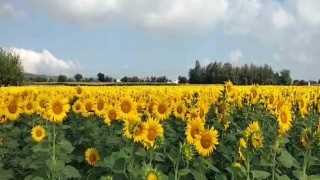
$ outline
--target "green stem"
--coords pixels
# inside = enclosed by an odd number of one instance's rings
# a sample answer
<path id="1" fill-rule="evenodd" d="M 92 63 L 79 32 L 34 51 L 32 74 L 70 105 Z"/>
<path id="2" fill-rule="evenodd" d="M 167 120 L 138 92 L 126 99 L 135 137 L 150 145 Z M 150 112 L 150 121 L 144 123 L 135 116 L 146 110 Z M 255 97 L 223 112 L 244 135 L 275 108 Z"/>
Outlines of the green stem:
<path id="1" fill-rule="evenodd" d="M 179 166 L 179 162 L 181 154 L 181 148 L 180 148 L 178 156 L 176 160 L 176 163 L 174 164 L 175 176 L 175 180 L 179 180 L 180 176 L 178 174 Z"/>
<path id="2" fill-rule="evenodd" d="M 273 155 L 273 164 L 274 162 L 272 169 L 272 180 L 275 180 L 275 176 L 276 166 L 276 153 L 274 150 Z"/>
<path id="3" fill-rule="evenodd" d="M 55 160 L 56 160 L 56 146 L 55 148 L 56 142 L 56 134 L 57 136 L 56 131 L 56 126 L 54 123 L 53 128 L 53 135 L 52 148 L 53 146 L 52 151 L 52 159 Z"/>
<path id="4" fill-rule="evenodd" d="M 306 180 L 307 180 L 307 176 L 308 178 L 307 174 L 308 166 L 309 166 L 310 156 L 311 151 L 309 147 L 306 152 L 306 154 L 304 158 L 303 167 L 303 178 L 301 179 Z"/>
<path id="5" fill-rule="evenodd" d="M 132 180 L 133 179 L 132 174 L 133 170 L 134 158 L 134 142 L 131 142 L 131 146 L 130 157 L 130 162 L 129 160 L 130 166 L 130 170 L 129 174 L 130 180 Z"/>
<path id="6" fill-rule="evenodd" d="M 245 159 L 246 165 L 246 176 L 247 178 L 245 179 L 250 180 L 250 153 L 249 146 L 246 153 L 246 161 Z"/>

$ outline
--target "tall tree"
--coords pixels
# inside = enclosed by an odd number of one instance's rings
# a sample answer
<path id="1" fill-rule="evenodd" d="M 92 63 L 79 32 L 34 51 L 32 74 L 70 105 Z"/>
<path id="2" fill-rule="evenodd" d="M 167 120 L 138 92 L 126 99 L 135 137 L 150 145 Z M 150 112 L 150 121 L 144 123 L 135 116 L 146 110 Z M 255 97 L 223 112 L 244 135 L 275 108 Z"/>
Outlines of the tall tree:
<path id="1" fill-rule="evenodd" d="M 58 78 L 58 82 L 66 82 L 67 80 L 67 79 L 66 75 L 59 75 Z"/>
<path id="2" fill-rule="evenodd" d="M 104 82 L 105 80 L 105 75 L 104 74 L 99 72 L 97 75 L 98 79 L 100 82 Z"/>
<path id="3" fill-rule="evenodd" d="M 80 74 L 78 73 L 74 75 L 74 77 L 78 83 L 79 82 L 82 80 L 83 76 Z"/>
<path id="4" fill-rule="evenodd" d="M 20 56 L 17 54 L 11 51 L 6 51 L 0 48 L 0 86 L 19 85 L 22 83 L 23 79 L 23 68 L 21 62 Z"/>
<path id="5" fill-rule="evenodd" d="M 285 69 L 281 71 L 280 74 L 280 84 L 285 85 L 290 85 L 292 81 L 292 79 L 290 75 L 290 70 Z"/>

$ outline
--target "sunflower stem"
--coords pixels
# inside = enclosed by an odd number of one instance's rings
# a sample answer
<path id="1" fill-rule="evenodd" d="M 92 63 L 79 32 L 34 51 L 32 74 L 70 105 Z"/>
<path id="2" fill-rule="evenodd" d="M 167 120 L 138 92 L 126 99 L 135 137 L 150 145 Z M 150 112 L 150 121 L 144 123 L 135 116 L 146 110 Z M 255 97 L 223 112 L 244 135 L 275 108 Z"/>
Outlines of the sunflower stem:
<path id="1" fill-rule="evenodd" d="M 180 178 L 179 173 L 178 175 L 179 166 L 179 162 L 181 154 L 181 148 L 179 148 L 179 151 L 178 156 L 176 160 L 176 163 L 174 164 L 175 176 L 175 180 L 179 180 Z"/>

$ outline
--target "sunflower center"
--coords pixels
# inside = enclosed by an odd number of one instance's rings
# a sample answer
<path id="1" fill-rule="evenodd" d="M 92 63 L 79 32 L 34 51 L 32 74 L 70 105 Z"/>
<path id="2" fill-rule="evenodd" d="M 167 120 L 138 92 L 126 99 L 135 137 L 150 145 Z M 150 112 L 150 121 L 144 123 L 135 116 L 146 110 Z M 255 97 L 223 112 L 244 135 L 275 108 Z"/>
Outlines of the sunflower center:
<path id="1" fill-rule="evenodd" d="M 125 100 L 121 103 L 121 108 L 122 112 L 127 113 L 129 113 L 131 110 L 131 106 L 130 102 L 129 102 Z"/>
<path id="2" fill-rule="evenodd" d="M 158 106 L 158 110 L 159 114 L 164 114 L 166 112 L 166 108 L 165 105 L 161 104 Z"/>
<path id="3" fill-rule="evenodd" d="M 29 102 L 26 107 L 28 109 L 26 110 L 31 110 L 33 107 L 32 103 Z"/>
<path id="4" fill-rule="evenodd" d="M 15 102 L 11 102 L 8 107 L 8 110 L 11 114 L 15 114 L 17 112 L 18 108 L 17 104 Z"/>
<path id="5" fill-rule="evenodd" d="M 82 93 L 82 89 L 79 87 L 78 87 L 76 93 L 77 91 L 78 96 L 79 95 Z"/>
<path id="6" fill-rule="evenodd" d="M 85 104 L 85 108 L 87 112 L 90 112 L 92 110 L 93 106 L 92 102 L 88 102 Z"/>
<path id="7" fill-rule="evenodd" d="M 190 119 L 196 119 L 198 117 L 198 113 L 196 112 L 192 112 L 190 117 L 192 118 Z"/>
<path id="8" fill-rule="evenodd" d="M 177 113 L 180 114 L 183 112 L 183 108 L 182 105 L 178 105 L 180 106 L 177 106 Z"/>
<path id="9" fill-rule="evenodd" d="M 198 127 L 192 127 L 191 130 L 191 135 L 193 139 L 195 138 L 197 134 L 199 134 L 200 131 Z"/>
<path id="10" fill-rule="evenodd" d="M 210 147 L 212 143 L 212 137 L 208 134 L 204 134 L 201 138 L 201 146 L 206 149 Z"/>
<path id="11" fill-rule="evenodd" d="M 301 100 L 300 103 L 301 108 L 304 108 L 305 104 L 304 100 Z"/>
<path id="12" fill-rule="evenodd" d="M 99 101 L 97 105 L 97 109 L 100 111 L 104 108 L 104 104 L 103 101 Z"/>
<path id="13" fill-rule="evenodd" d="M 117 114 L 115 110 L 110 110 L 108 113 L 108 118 L 111 120 L 116 120 L 117 116 Z"/>
<path id="14" fill-rule="evenodd" d="M 97 159 L 95 154 L 93 153 L 92 152 L 89 156 L 89 161 L 93 163 L 96 162 L 96 158 Z"/>
<path id="15" fill-rule="evenodd" d="M 36 136 L 39 137 L 43 136 L 42 135 L 42 134 L 41 130 L 37 130 L 36 132 Z"/>
<path id="16" fill-rule="evenodd" d="M 280 116 L 281 122 L 285 124 L 286 124 L 288 120 L 287 119 L 286 113 L 282 112 Z"/>
<path id="17" fill-rule="evenodd" d="M 77 111 L 81 109 L 81 105 L 80 104 L 76 104 L 75 108 Z"/>
<path id="18" fill-rule="evenodd" d="M 139 126 L 135 133 L 135 136 L 138 136 L 142 134 L 143 130 L 143 129 L 142 125 L 139 125 Z"/>
<path id="19" fill-rule="evenodd" d="M 254 99 L 257 97 L 257 91 L 256 90 L 252 90 L 252 95 Z"/>
<path id="20" fill-rule="evenodd" d="M 54 114 L 58 115 L 62 113 L 63 109 L 63 105 L 58 101 L 57 101 L 53 103 L 52 109 Z"/>
<path id="21" fill-rule="evenodd" d="M 148 136 L 148 140 L 153 141 L 155 139 L 156 133 L 155 129 L 153 128 L 149 128 L 147 138 Z"/>
<path id="22" fill-rule="evenodd" d="M 148 108 L 148 112 L 151 114 L 152 114 L 153 104 L 150 104 Z"/>
<path id="23" fill-rule="evenodd" d="M 46 101 L 44 100 L 40 100 L 39 104 L 41 108 L 45 108 Z"/>

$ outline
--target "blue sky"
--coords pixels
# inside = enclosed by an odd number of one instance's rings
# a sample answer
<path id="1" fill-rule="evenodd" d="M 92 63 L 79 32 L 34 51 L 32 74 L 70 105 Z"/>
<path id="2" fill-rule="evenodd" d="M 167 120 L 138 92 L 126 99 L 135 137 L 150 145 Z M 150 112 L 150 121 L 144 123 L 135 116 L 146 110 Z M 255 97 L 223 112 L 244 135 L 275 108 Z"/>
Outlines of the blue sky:
<path id="1" fill-rule="evenodd" d="M 319 64 L 320 49 L 320 2 L 316 0 L 287 0 L 282 1 L 270 0 L 197 0 L 156 0 L 152 1 L 144 0 L 131 1 L 119 0 L 45 0 L 1 0 L 0 5 L 0 47 L 13 50 L 21 55 L 26 72 L 51 75 L 64 74 L 72 76 L 77 72 L 89 77 L 95 77 L 98 72 L 118 78 L 136 75 L 140 77 L 165 75 L 172 79 L 176 79 L 180 75 L 187 75 L 189 68 L 194 66 L 195 60 L 199 60 L 204 65 L 214 61 L 230 62 L 234 65 L 241 65 L 247 63 L 262 64 L 266 63 L 272 66 L 277 71 L 286 68 L 291 69 L 293 78 L 316 80 L 320 78 Z"/>

